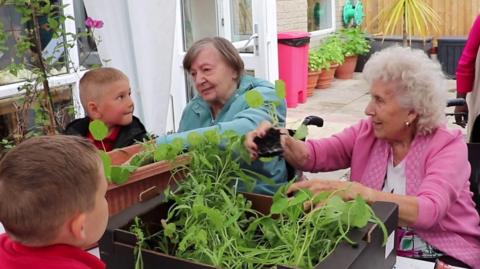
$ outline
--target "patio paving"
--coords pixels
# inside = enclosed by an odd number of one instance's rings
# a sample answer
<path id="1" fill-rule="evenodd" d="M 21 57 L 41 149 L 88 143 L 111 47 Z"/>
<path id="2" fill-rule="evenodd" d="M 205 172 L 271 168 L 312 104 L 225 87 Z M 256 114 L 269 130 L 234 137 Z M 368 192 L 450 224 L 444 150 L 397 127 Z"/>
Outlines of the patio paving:
<path id="1" fill-rule="evenodd" d="M 296 128 L 306 116 L 312 115 L 321 116 L 324 120 L 324 126 L 320 128 L 313 126 L 309 126 L 309 133 L 308 138 L 317 138 L 328 137 L 343 130 L 345 128 L 366 117 L 364 110 L 370 99 L 366 82 L 361 77 L 361 73 L 355 73 L 353 79 L 347 80 L 343 80 L 335 79 L 329 89 L 319 89 L 315 90 L 313 96 L 307 98 L 307 102 L 299 105 L 294 108 L 288 108 L 286 124 L 288 128 Z M 347 177 L 348 169 L 325 173 L 304 173 L 310 178 L 335 179 Z M 455 80 L 448 80 L 448 98 L 455 98 Z M 456 125 L 452 124 L 454 117 L 447 117 L 449 128 L 461 129 L 465 134 L 466 130 Z M 446 108 L 445 111 L 453 111 L 453 108 Z"/>

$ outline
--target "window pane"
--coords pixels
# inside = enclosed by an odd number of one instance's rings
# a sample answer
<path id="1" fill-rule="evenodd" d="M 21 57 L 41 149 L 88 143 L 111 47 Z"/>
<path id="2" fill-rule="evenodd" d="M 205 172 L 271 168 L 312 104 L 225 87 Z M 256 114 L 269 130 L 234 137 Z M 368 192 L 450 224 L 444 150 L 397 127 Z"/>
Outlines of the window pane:
<path id="1" fill-rule="evenodd" d="M 92 35 L 87 36 L 82 36 L 77 39 L 78 50 L 79 56 L 79 64 L 81 69 L 89 69 L 93 67 L 101 66 L 101 61 L 97 49 L 96 45 L 96 41 Z M 74 9 L 75 25 L 78 33 L 83 33 L 87 32 L 87 30 L 91 31 L 91 29 L 87 29 L 85 22 L 88 16 L 84 5 L 83 0 L 73 0 Z M 97 17 L 93 19 L 98 19 Z"/>
<path id="2" fill-rule="evenodd" d="M 33 25 L 31 21 L 24 23 L 21 22 L 21 15 L 15 9 L 14 4 L 4 4 L 0 6 L 0 20 L 4 26 L 7 37 L 6 44 L 7 50 L 0 54 L 0 85 L 12 83 L 31 77 L 30 70 L 34 67 L 39 65 L 38 60 L 34 57 L 31 49 L 27 49 L 20 57 L 17 57 L 17 45 L 19 40 L 26 40 L 26 37 L 31 36 Z M 49 29 L 49 25 L 47 16 L 39 16 L 38 21 L 40 28 L 40 43 L 42 50 L 43 57 L 50 69 L 52 74 L 57 74 L 66 73 L 65 56 L 65 49 L 62 43 L 64 38 L 60 37 L 54 37 L 53 32 Z M 16 77 L 8 72 L 6 68 L 10 63 L 24 64 L 28 70 L 21 70 Z M 51 1 L 53 5 L 61 2 L 59 1 Z"/>
<path id="3" fill-rule="evenodd" d="M 196 41 L 202 38 L 217 36 L 218 31 L 217 27 L 216 0 L 204 0 L 200 1 L 196 0 L 182 0 L 183 33 L 184 37 L 184 49 L 185 51 Z"/>
<path id="4" fill-rule="evenodd" d="M 310 32 L 322 30 L 329 29 L 333 27 L 332 16 L 332 8 L 333 0 L 308 0 L 308 31 Z"/>
<path id="5" fill-rule="evenodd" d="M 253 34 L 252 17 L 252 5 L 251 0 L 230 0 L 231 10 L 231 22 L 232 28 L 231 30 L 232 34 L 231 41 L 234 42 L 238 41 L 247 40 Z"/>

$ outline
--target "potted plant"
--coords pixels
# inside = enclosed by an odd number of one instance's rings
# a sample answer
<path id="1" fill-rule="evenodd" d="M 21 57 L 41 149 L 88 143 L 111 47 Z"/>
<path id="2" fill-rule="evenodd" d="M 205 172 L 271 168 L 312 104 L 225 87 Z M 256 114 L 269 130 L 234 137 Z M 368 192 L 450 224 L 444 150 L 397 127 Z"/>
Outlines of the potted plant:
<path id="1" fill-rule="evenodd" d="M 0 1 L 0 6 L 16 15 L 11 18 L 10 25 L 3 25 L 0 21 L 0 54 L 6 53 L 10 64 L 0 71 L 4 76 L 8 75 L 23 81 L 18 90 L 18 97 L 13 97 L 14 117 L 14 125 L 13 132 L 7 137 L 2 139 L 0 150 L 5 150 L 34 135 L 52 135 L 61 132 L 63 127 L 62 120 L 68 114 L 73 115 L 73 109 L 54 107 L 55 91 L 51 87 L 49 81 L 50 77 L 65 71 L 71 63 L 66 51 L 72 47 L 79 37 L 94 36 L 92 31 L 76 33 L 65 32 L 64 22 L 72 18 L 64 15 L 63 10 L 65 6 L 59 1 L 30 0 L 32 1 Z M 49 51 L 45 51 L 45 39 L 54 39 L 57 43 L 55 47 Z M 101 28 L 100 23 L 93 28 Z"/>
<path id="2" fill-rule="evenodd" d="M 315 88 L 317 84 L 318 78 L 321 72 L 321 63 L 316 51 L 311 51 L 309 52 L 308 69 L 307 92 L 307 96 L 311 96 L 313 95 L 313 91 Z"/>
<path id="3" fill-rule="evenodd" d="M 184 145 L 183 141 L 176 140 L 167 145 L 156 145 L 154 140 L 152 140 L 107 152 L 105 150 L 100 152 L 104 167 L 106 177 L 109 182 L 106 197 L 108 203 L 110 216 L 114 215 L 131 206 L 136 203 L 141 202 L 159 194 L 169 186 L 174 186 L 176 182 L 183 179 L 183 173 L 172 173 L 173 169 L 186 165 L 189 161 L 188 157 L 180 155 L 184 149 Z M 95 140 L 102 141 L 108 134 L 108 128 L 101 120 L 93 120 L 89 126 L 89 130 Z"/>
<path id="4" fill-rule="evenodd" d="M 332 35 L 326 38 L 317 51 L 317 59 L 320 63 L 321 71 L 316 87 L 318 89 L 322 89 L 330 87 L 332 81 L 333 81 L 336 68 L 344 62 L 344 56 L 341 47 L 341 41 L 337 35 Z"/>
<path id="5" fill-rule="evenodd" d="M 411 42 L 414 33 L 426 38 L 429 33 L 430 29 L 438 31 L 438 25 L 440 22 L 440 17 L 425 0 L 396 0 L 391 5 L 380 12 L 374 20 L 378 20 L 378 24 L 380 31 L 386 35 L 392 35 L 397 28 L 401 28 L 402 38 L 402 46 L 409 46 L 408 40 Z"/>
<path id="6" fill-rule="evenodd" d="M 378 252 L 378 269 L 394 265 L 395 254 L 380 247 L 397 225 L 397 210 L 394 204 L 384 205 L 383 210 L 374 210 L 361 198 L 346 202 L 334 193 L 325 193 L 315 196 L 309 191 L 299 191 L 290 199 L 286 194 L 287 184 L 272 197 L 238 192 L 235 188 L 237 181 L 252 182 L 249 172 L 238 166 L 239 156 L 235 153 L 241 145 L 241 137 L 233 133 L 223 133 L 212 132 L 204 136 L 197 134 L 189 140 L 195 144 L 190 152 L 191 162 L 186 171 L 186 180 L 179 182 L 177 190 L 169 191 L 145 204 L 139 204 L 112 218 L 106 232 L 100 242 L 101 257 L 111 268 L 154 268 L 159 265 L 171 268 L 264 268 L 274 266 L 285 268 L 347 268 L 336 264 L 339 255 L 344 255 L 343 259 L 349 259 L 348 266 L 355 262 L 358 266 L 371 260 L 373 253 Z M 310 213 L 304 213 L 304 204 L 309 202 L 312 210 L 315 203 L 323 203 L 322 207 Z M 341 245 L 335 259 L 329 259 L 329 254 L 334 253 L 337 245 Z"/>
<path id="7" fill-rule="evenodd" d="M 363 55 L 369 52 L 370 48 L 370 45 L 366 38 L 364 34 L 359 27 L 354 27 L 350 28 L 346 28 L 342 29 L 337 33 L 342 41 L 341 46 L 345 59 L 344 63 L 339 66 L 336 71 L 335 76 L 340 79 L 352 79 L 358 57 L 358 55 Z"/>

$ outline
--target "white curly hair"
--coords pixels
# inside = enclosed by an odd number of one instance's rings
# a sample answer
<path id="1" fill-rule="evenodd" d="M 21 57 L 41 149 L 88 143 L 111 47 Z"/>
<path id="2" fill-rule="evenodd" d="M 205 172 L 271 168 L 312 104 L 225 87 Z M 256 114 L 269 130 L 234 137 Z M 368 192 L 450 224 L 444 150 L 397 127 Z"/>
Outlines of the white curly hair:
<path id="1" fill-rule="evenodd" d="M 446 79 L 441 69 L 440 64 L 432 60 L 421 50 L 404 47 L 393 46 L 385 49 L 374 54 L 365 65 L 363 72 L 363 76 L 370 86 L 376 81 L 393 82 L 397 85 L 395 95 L 400 105 L 407 109 L 411 109 L 418 113 L 419 117 L 417 123 L 417 132 L 424 135 L 429 134 L 445 122 L 446 93 L 447 93 Z"/>

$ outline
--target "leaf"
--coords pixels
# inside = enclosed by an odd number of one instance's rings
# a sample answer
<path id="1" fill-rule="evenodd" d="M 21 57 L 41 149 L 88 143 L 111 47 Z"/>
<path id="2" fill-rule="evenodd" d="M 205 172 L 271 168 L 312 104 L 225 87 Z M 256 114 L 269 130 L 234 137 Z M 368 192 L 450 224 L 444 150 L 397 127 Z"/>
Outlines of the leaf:
<path id="1" fill-rule="evenodd" d="M 176 230 L 176 226 L 175 223 L 168 223 L 164 231 L 165 235 L 169 237 L 172 237 L 174 234 Z"/>
<path id="2" fill-rule="evenodd" d="M 218 131 L 219 130 L 214 129 L 213 130 L 209 130 L 204 132 L 204 135 L 206 139 L 210 144 L 215 145 L 219 145 L 220 143 L 220 135 Z"/>
<path id="3" fill-rule="evenodd" d="M 105 123 L 100 120 L 96 119 L 98 120 L 91 121 L 89 124 L 89 130 L 95 140 L 100 141 L 104 140 L 107 137 L 108 133 L 108 128 Z"/>
<path id="4" fill-rule="evenodd" d="M 252 89 L 245 94 L 245 98 L 247 103 L 250 108 L 257 108 L 261 107 L 264 103 L 264 98 L 262 94 L 257 90 L 256 89 Z"/>
<path id="5" fill-rule="evenodd" d="M 184 144 L 184 139 L 180 138 L 175 138 L 171 143 L 171 147 L 173 152 L 177 155 L 181 152 L 183 151 L 185 145 Z"/>
<path id="6" fill-rule="evenodd" d="M 107 179 L 111 180 L 111 166 L 112 162 L 110 156 L 104 151 L 99 151 L 99 154 L 102 161 L 105 175 Z"/>
<path id="7" fill-rule="evenodd" d="M 300 204 L 302 204 L 308 200 L 310 200 L 312 196 L 312 195 L 311 191 L 307 190 L 299 190 L 296 194 L 293 199 L 289 200 L 289 206 L 294 206 Z"/>
<path id="8" fill-rule="evenodd" d="M 322 192 L 318 194 L 313 198 L 313 204 L 317 204 L 326 200 L 331 194 L 331 192 Z"/>
<path id="9" fill-rule="evenodd" d="M 328 207 L 324 207 L 326 211 L 326 215 L 330 218 L 336 218 L 341 216 L 345 210 L 346 206 L 346 204 L 342 199 L 342 198 L 336 195 L 330 198 L 327 203 Z"/>
<path id="10" fill-rule="evenodd" d="M 288 198 L 284 198 L 286 197 L 279 199 L 272 204 L 270 211 L 271 214 L 279 214 L 283 212 L 288 206 L 289 202 L 288 203 Z"/>
<path id="11" fill-rule="evenodd" d="M 156 161 L 167 160 L 168 154 L 171 148 L 172 147 L 168 144 L 160 144 L 156 149 L 154 152 L 154 158 Z"/>
<path id="12" fill-rule="evenodd" d="M 346 218 L 348 217 L 351 226 L 361 228 L 367 225 L 367 224 L 371 217 L 371 214 L 369 210 L 368 205 L 364 199 L 360 196 L 356 196 L 358 197 L 353 201 L 351 201 L 352 204 L 347 213 L 346 211 L 344 215 L 342 215 L 342 222 L 343 220 L 346 224 Z"/>
<path id="13" fill-rule="evenodd" d="M 285 82 L 282 80 L 276 80 L 275 83 L 275 87 L 277 95 L 280 99 L 285 99 L 286 97 L 286 89 Z"/>
<path id="14" fill-rule="evenodd" d="M 111 181 L 116 184 L 122 184 L 126 182 L 131 174 L 132 167 L 130 166 L 113 166 L 112 164 L 111 169 Z"/>
<path id="15" fill-rule="evenodd" d="M 201 145 L 203 142 L 203 138 L 199 133 L 195 132 L 192 132 L 188 134 L 187 139 L 190 145 L 194 146 L 195 147 Z"/>
<path id="16" fill-rule="evenodd" d="M 294 138 L 301 140 L 305 138 L 308 134 L 308 128 L 305 124 L 301 124 L 297 129 L 294 135 Z"/>

